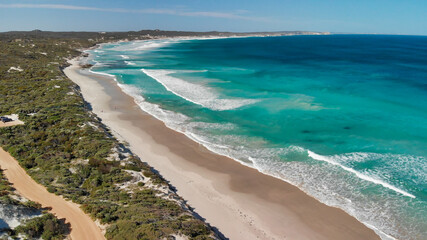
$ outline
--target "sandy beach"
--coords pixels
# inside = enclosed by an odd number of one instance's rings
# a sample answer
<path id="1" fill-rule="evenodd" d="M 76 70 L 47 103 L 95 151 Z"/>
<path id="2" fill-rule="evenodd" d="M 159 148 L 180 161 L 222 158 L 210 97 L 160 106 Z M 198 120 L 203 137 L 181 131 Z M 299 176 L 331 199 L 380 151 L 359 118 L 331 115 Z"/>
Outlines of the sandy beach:
<path id="1" fill-rule="evenodd" d="M 76 240 L 100 240 L 105 239 L 100 229 L 89 216 L 84 213 L 77 204 L 68 201 L 61 197 L 47 191 L 45 187 L 35 182 L 9 153 L 6 152 L 0 147 L 0 166 L 4 171 L 5 176 L 13 185 L 17 192 L 26 198 L 41 204 L 45 208 L 51 208 L 50 211 L 60 219 L 65 218 L 66 222 L 71 224 L 70 238 Z"/>
<path id="2" fill-rule="evenodd" d="M 276 178 L 261 173 L 254 169 L 244 166 L 229 158 L 212 153 L 204 147 L 181 134 L 166 127 L 164 123 L 141 110 L 131 97 L 125 94 L 117 85 L 113 79 L 105 76 L 90 74 L 85 70 L 81 70 L 77 62 L 73 59 L 72 65 L 64 70 L 65 74 L 80 87 L 85 100 L 90 103 L 93 110 L 121 141 L 128 142 L 132 151 L 158 171 L 172 186 L 176 187 L 178 194 L 188 201 L 189 205 L 210 224 L 221 232 L 228 239 L 359 239 L 379 239 L 376 233 L 340 209 L 328 206 L 307 195 L 296 187 Z"/>

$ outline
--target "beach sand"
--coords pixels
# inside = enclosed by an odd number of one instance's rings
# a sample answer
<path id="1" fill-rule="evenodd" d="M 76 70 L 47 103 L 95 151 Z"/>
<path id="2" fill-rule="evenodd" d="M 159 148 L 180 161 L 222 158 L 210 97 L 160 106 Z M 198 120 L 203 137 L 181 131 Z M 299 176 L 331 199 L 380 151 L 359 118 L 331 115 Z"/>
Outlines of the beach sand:
<path id="1" fill-rule="evenodd" d="M 82 71 L 74 59 L 72 65 L 64 70 L 67 76 L 79 86 L 86 101 L 90 103 L 93 110 L 120 140 L 128 142 L 132 151 L 153 167 L 177 189 L 177 193 L 185 199 L 194 210 L 210 224 L 218 229 L 228 239 L 343 239 L 347 240 L 358 239 L 380 239 L 373 231 L 340 209 L 328 206 L 307 195 L 296 187 L 281 180 L 261 173 L 254 169 L 245 166 L 229 158 L 212 153 L 203 146 L 193 141 L 182 134 L 167 128 L 164 123 L 141 110 L 131 97 L 123 93 L 112 78 Z"/>
<path id="2" fill-rule="evenodd" d="M 48 211 L 60 218 L 60 219 L 65 218 L 66 223 L 70 223 L 71 227 L 70 238 L 76 240 L 100 240 L 105 239 L 100 229 L 91 218 L 82 211 L 77 204 L 68 201 L 61 197 L 47 191 L 45 187 L 35 182 L 11 155 L 0 148 L 0 166 L 9 182 L 13 184 L 13 186 L 19 194 L 28 199 L 41 204 L 44 208 L 48 207 L 52 209 Z"/>

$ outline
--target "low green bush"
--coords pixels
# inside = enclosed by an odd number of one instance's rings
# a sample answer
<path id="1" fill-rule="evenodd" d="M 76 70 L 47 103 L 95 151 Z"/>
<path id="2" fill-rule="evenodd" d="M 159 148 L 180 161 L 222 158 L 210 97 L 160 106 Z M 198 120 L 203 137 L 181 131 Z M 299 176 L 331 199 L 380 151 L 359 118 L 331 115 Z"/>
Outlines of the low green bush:
<path id="1" fill-rule="evenodd" d="M 39 217 L 33 218 L 26 221 L 22 224 L 14 229 L 15 234 L 25 234 L 28 238 L 32 239 L 36 239 L 40 238 L 46 240 L 60 239 L 64 239 L 66 235 L 70 232 L 70 225 L 65 223 L 65 221 L 57 219 L 54 215 L 48 213 Z"/>

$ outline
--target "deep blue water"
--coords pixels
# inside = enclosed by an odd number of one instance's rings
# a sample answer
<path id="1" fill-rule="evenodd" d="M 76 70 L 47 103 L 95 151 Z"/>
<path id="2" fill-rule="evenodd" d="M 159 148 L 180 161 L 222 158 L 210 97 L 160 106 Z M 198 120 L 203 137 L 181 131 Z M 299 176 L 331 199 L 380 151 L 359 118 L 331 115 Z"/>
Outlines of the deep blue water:
<path id="1" fill-rule="evenodd" d="M 427 232 L 427 37 L 416 36 L 344 35 L 306 36 L 194 40 L 160 40 L 107 44 L 91 52 L 92 61 L 97 63 L 93 71 L 114 75 L 125 91 L 132 95 L 143 109 L 165 122 L 169 127 L 182 132 L 216 152 L 226 155 L 266 173 L 283 179 L 297 186 L 328 205 L 340 207 L 375 230 L 385 239 L 389 236 L 399 239 L 423 239 Z"/>

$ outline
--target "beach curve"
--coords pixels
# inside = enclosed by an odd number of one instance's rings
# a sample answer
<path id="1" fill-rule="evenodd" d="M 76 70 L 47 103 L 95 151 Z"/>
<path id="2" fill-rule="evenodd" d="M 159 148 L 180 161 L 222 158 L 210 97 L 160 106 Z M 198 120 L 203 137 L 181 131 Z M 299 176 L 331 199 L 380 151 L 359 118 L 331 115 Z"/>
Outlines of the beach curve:
<path id="1" fill-rule="evenodd" d="M 80 86 L 83 96 L 91 105 L 94 111 L 118 138 L 129 143 L 131 149 L 145 161 L 158 170 L 177 188 L 179 194 L 209 223 L 216 227 L 227 237 L 231 239 L 368 239 L 380 239 L 373 231 L 340 209 L 327 206 L 304 193 L 296 187 L 276 178 L 263 174 L 254 169 L 242 165 L 226 157 L 215 154 L 182 134 L 167 128 L 164 123 L 141 110 L 131 97 L 124 93 L 111 77 L 82 73 L 77 61 L 71 61 L 72 66 L 63 70 L 68 77 Z"/>

